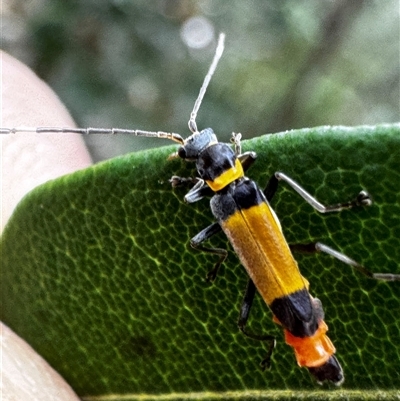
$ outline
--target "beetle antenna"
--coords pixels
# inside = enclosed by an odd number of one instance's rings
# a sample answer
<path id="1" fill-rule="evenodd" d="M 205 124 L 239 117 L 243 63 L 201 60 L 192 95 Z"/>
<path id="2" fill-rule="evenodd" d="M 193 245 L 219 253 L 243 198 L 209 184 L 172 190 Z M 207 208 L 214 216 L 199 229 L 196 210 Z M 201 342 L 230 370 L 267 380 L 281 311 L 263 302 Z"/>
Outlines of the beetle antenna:
<path id="1" fill-rule="evenodd" d="M 134 130 L 114 128 L 81 128 L 59 127 L 38 127 L 34 128 L 30 127 L 14 127 L 12 128 L 0 128 L 0 134 L 13 134 L 19 132 L 50 133 L 66 133 L 89 134 L 126 134 L 138 136 L 154 137 L 168 139 L 183 144 L 184 140 L 180 135 L 175 133 L 157 132 L 138 130 Z M 214 57 L 200 89 L 199 94 L 195 102 L 188 124 L 189 128 L 192 133 L 198 132 L 196 121 L 197 114 L 201 104 L 210 81 L 215 71 L 219 61 L 223 53 L 224 49 L 225 33 L 220 33 Z"/>
<path id="2" fill-rule="evenodd" d="M 4 128 L 0 128 L 0 134 L 13 134 L 21 132 L 42 133 L 52 134 L 53 133 L 58 134 L 62 133 L 69 134 L 73 133 L 74 134 L 90 135 L 95 134 L 110 134 L 114 135 L 119 134 L 124 134 L 142 137 L 148 137 L 166 139 L 171 140 L 180 144 L 184 144 L 184 139 L 178 133 L 169 133 L 161 131 L 151 131 L 137 130 L 114 128 L 91 128 L 93 127 L 85 128 L 61 127 L 22 127 Z"/>
<path id="3" fill-rule="evenodd" d="M 205 94 L 206 90 L 213 75 L 220 59 L 224 50 L 225 33 L 220 33 L 214 57 L 206 76 L 205 77 L 198 96 L 194 105 L 193 110 L 190 115 L 190 118 L 188 124 L 190 131 L 194 133 L 198 132 L 197 128 L 196 119 L 198 111 Z"/>

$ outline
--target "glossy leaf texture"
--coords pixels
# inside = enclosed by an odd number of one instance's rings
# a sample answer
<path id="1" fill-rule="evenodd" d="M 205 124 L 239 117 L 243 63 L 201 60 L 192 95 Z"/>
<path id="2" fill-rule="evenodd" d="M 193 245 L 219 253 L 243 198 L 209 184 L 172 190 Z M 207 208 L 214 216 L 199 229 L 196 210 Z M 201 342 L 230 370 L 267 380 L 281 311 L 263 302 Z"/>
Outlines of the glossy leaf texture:
<path id="1" fill-rule="evenodd" d="M 91 397 L 109 394 L 138 395 L 259 390 L 270 394 L 285 389 L 307 392 L 320 389 L 306 370 L 298 367 L 291 349 L 284 342 L 282 331 L 271 319 L 271 313 L 258 296 L 248 324 L 252 331 L 275 334 L 277 342 L 270 371 L 262 372 L 258 365 L 265 354 L 265 346 L 241 335 L 236 323 L 247 276 L 222 232 L 210 241 L 211 245 L 230 249 L 229 256 L 214 284 L 205 283 L 205 273 L 213 267 L 215 256 L 191 250 L 188 240 L 213 221 L 207 199 L 190 206 L 182 201 L 187 188 L 172 189 L 168 181 L 172 175 L 195 176 L 195 167 L 178 159 L 166 159 L 177 148 L 173 146 L 119 157 L 49 182 L 35 189 L 22 200 L 8 224 L 1 241 L 2 320 L 26 340 L 60 372 L 81 397 Z M 243 143 L 244 150 L 255 150 L 259 157 L 247 174 L 263 187 L 275 171 L 284 171 L 323 203 L 332 204 L 351 199 L 363 188 L 373 196 L 374 205 L 322 216 L 283 182 L 272 202 L 289 243 L 302 243 L 319 240 L 345 253 L 375 272 L 400 273 L 400 125 L 384 125 L 375 127 L 322 127 L 264 136 Z M 341 392 L 361 390 L 397 391 L 400 387 L 400 282 L 383 283 L 368 279 L 327 255 L 297 256 L 301 272 L 310 282 L 310 292 L 323 302 L 330 337 L 334 343 L 346 377 Z M 332 386 L 326 385 L 322 389 L 329 392 Z"/>

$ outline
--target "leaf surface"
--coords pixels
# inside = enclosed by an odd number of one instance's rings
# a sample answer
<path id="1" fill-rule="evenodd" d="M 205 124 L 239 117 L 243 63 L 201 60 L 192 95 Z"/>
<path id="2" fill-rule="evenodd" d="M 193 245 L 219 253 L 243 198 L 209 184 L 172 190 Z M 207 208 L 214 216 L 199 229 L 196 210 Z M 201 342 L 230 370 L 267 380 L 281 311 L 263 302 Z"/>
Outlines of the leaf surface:
<path id="1" fill-rule="evenodd" d="M 222 232 L 209 242 L 214 246 L 228 248 L 231 252 L 215 283 L 211 285 L 204 281 L 206 272 L 212 268 L 216 257 L 189 249 L 188 240 L 213 221 L 207 199 L 191 206 L 183 203 L 185 188 L 171 189 L 168 179 L 173 175 L 195 176 L 194 165 L 166 158 L 175 150 L 174 146 L 119 157 L 49 182 L 35 189 L 22 200 L 8 224 L 1 240 L 2 320 L 26 340 L 60 372 L 80 396 L 103 400 L 111 394 L 128 399 L 159 394 L 179 398 L 198 393 L 211 400 L 217 392 L 233 392 L 239 399 L 247 391 L 259 390 L 267 396 L 290 397 L 289 389 L 306 396 L 320 390 L 306 370 L 298 367 L 291 349 L 284 343 L 282 330 L 271 321 L 271 313 L 258 296 L 248 324 L 252 331 L 275 334 L 277 342 L 270 371 L 262 372 L 258 365 L 265 353 L 264 345 L 240 335 L 236 323 L 247 277 Z M 400 249 L 400 125 L 372 127 L 322 127 L 260 137 L 243 143 L 244 150 L 255 150 L 259 157 L 247 174 L 263 187 L 275 171 L 285 172 L 326 205 L 352 199 L 363 188 L 372 195 L 374 203 L 371 207 L 325 215 L 318 214 L 284 183 L 271 203 L 280 218 L 288 243 L 301 243 L 319 240 L 343 252 L 375 272 L 399 273 Z M 367 279 L 340 262 L 326 255 L 297 257 L 302 274 L 310 281 L 310 292 L 323 302 L 330 335 L 347 378 L 340 392 L 330 393 L 329 386 L 324 387 L 326 394 L 346 394 L 354 400 L 358 390 L 380 391 L 383 395 L 398 394 L 400 379 L 400 282 L 384 283 Z"/>

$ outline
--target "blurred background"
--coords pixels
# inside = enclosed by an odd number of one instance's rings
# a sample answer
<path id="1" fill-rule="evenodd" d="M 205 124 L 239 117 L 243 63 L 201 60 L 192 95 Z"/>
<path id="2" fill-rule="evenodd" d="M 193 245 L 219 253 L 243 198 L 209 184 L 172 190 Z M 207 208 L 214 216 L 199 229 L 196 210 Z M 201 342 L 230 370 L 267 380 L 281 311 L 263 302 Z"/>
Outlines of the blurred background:
<path id="1" fill-rule="evenodd" d="M 28 65 L 52 87 L 69 109 L 79 126 L 106 127 L 170 131 L 189 136 L 187 122 L 195 100 L 214 53 L 218 32 L 226 32 L 225 52 L 208 89 L 197 119 L 199 129 L 212 126 L 220 140 L 228 141 L 232 131 L 242 133 L 244 138 L 291 129 L 324 125 L 354 125 L 398 122 L 400 113 L 400 36 L 399 0 L 229 0 L 158 0 L 2 0 L 2 48 Z M 121 136 L 96 136 L 86 137 L 94 161 L 169 142 Z"/>

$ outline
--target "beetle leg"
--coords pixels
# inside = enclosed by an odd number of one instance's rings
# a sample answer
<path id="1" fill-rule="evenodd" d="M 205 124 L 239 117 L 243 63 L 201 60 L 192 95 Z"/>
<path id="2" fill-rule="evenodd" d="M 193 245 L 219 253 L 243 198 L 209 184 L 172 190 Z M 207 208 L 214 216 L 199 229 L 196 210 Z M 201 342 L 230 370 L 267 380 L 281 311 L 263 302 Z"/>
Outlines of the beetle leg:
<path id="1" fill-rule="evenodd" d="M 278 182 L 282 180 L 288 184 L 308 203 L 316 210 L 321 213 L 336 212 L 340 211 L 344 209 L 349 209 L 353 207 L 364 206 L 368 206 L 372 204 L 372 200 L 370 196 L 367 192 L 363 190 L 358 194 L 356 198 L 350 201 L 333 205 L 326 206 L 320 203 L 317 199 L 312 196 L 306 191 L 295 181 L 285 174 L 281 172 L 276 172 L 271 178 L 266 187 L 264 193 L 268 201 L 272 198 L 276 191 L 278 186 Z"/>
<path id="2" fill-rule="evenodd" d="M 217 275 L 219 268 L 226 258 L 228 253 L 227 250 L 219 248 L 211 248 L 202 246 L 201 243 L 207 240 L 212 236 L 218 233 L 222 230 L 220 224 L 216 222 L 209 226 L 204 229 L 194 237 L 190 240 L 190 244 L 193 248 L 197 250 L 214 254 L 221 256 L 218 261 L 215 265 L 212 270 L 207 273 L 206 280 L 211 282 L 214 281 Z"/>
<path id="3" fill-rule="evenodd" d="M 212 196 L 213 192 L 209 186 L 205 183 L 203 179 L 199 178 L 195 179 L 196 183 L 185 196 L 184 198 L 185 202 L 189 203 L 193 203 L 198 201 L 202 199 L 206 196 Z M 175 178 L 176 179 L 180 177 L 173 177 L 172 176 L 171 181 Z"/>
<path id="4" fill-rule="evenodd" d="M 242 165 L 243 170 L 246 172 L 252 165 L 255 161 L 257 156 L 255 152 L 250 151 L 242 154 L 238 155 L 238 158 Z"/>
<path id="5" fill-rule="evenodd" d="M 168 181 L 170 182 L 172 187 L 177 187 L 187 185 L 191 185 L 196 184 L 199 180 L 199 178 L 197 177 L 188 177 L 172 176 L 170 180 Z"/>
<path id="6" fill-rule="evenodd" d="M 400 274 L 384 273 L 373 273 L 363 266 L 349 257 L 342 253 L 324 244 L 319 242 L 303 244 L 292 244 L 288 245 L 293 252 L 310 253 L 308 254 L 314 253 L 323 252 L 333 257 L 350 266 L 362 274 L 369 278 L 377 280 L 386 281 L 400 281 Z"/>
<path id="7" fill-rule="evenodd" d="M 240 308 L 240 312 L 238 322 L 238 326 L 242 333 L 248 337 L 259 341 L 263 341 L 267 342 L 268 346 L 267 350 L 267 354 L 260 364 L 263 370 L 270 368 L 272 352 L 275 347 L 276 341 L 274 336 L 270 335 L 260 335 L 248 332 L 245 328 L 248 320 L 251 308 L 254 298 L 256 291 L 256 287 L 251 279 L 249 279 L 248 282 L 243 300 Z"/>
<path id="8" fill-rule="evenodd" d="M 230 141 L 234 144 L 235 152 L 235 153 L 238 158 L 240 154 L 241 156 L 241 142 L 242 134 L 240 133 L 236 133 L 232 132 L 232 136 Z"/>

